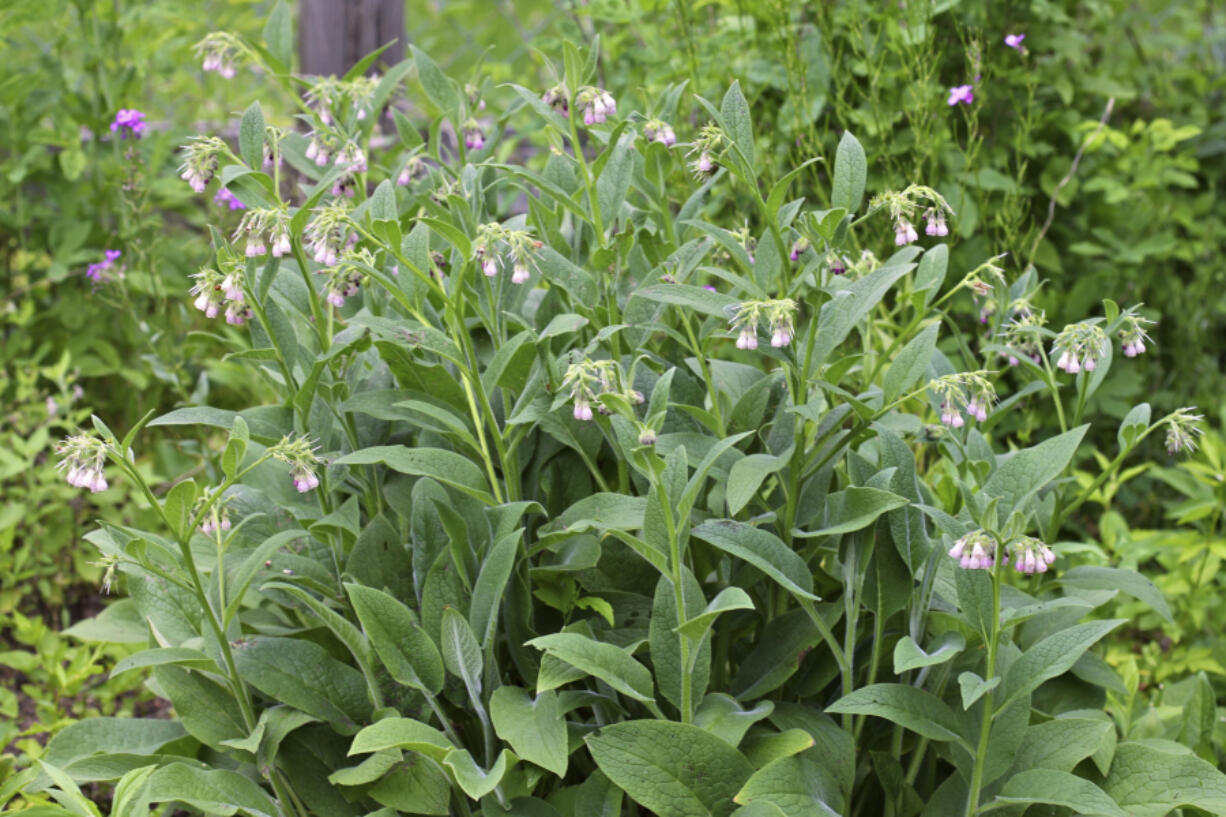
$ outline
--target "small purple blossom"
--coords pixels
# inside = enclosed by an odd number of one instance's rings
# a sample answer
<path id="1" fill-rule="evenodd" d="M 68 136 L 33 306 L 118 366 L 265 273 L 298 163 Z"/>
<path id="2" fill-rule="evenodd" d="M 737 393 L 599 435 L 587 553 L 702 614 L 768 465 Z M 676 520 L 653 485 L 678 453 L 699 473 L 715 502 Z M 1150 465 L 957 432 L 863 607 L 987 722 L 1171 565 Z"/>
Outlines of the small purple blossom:
<path id="1" fill-rule="evenodd" d="M 240 200 L 230 191 L 223 187 L 218 189 L 212 200 L 219 205 L 228 205 L 230 211 L 246 209 L 246 205 Z"/>
<path id="2" fill-rule="evenodd" d="M 1023 41 L 1026 35 L 1024 34 L 1008 34 L 1004 39 L 1005 44 L 1009 47 L 1020 52 L 1024 51 Z"/>
<path id="3" fill-rule="evenodd" d="M 969 84 L 952 87 L 949 92 L 948 105 L 954 106 L 960 103 L 970 105 L 974 100 L 974 86 Z"/>
<path id="4" fill-rule="evenodd" d="M 86 276 L 97 283 L 101 283 L 107 270 L 111 269 L 123 253 L 119 250 L 106 250 L 104 260 L 89 265 L 86 271 Z"/>
<path id="5" fill-rule="evenodd" d="M 143 120 L 145 115 L 141 111 L 134 109 L 120 109 L 117 113 L 114 120 L 110 126 L 111 131 L 119 134 L 122 139 L 126 139 L 130 135 L 136 138 L 140 138 L 147 126 Z"/>

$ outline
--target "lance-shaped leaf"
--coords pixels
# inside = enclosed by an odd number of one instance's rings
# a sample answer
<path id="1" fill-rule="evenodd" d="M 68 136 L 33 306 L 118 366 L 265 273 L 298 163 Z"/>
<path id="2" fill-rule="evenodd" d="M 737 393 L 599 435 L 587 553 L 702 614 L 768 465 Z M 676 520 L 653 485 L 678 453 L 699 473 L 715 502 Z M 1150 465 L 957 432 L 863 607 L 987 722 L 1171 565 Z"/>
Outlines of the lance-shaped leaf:
<path id="1" fill-rule="evenodd" d="M 382 591 L 348 582 L 345 586 L 360 622 L 380 659 L 396 682 L 436 695 L 441 691 L 444 683 L 444 674 L 442 658 L 430 637 L 418 624 L 412 611 L 398 600 Z"/>
<path id="2" fill-rule="evenodd" d="M 636 700 L 645 702 L 653 700 L 651 672 L 626 651 L 614 645 L 597 641 L 577 633 L 562 632 L 531 639 L 527 644 L 543 651 L 576 668 L 605 682 L 618 691 Z"/>
<path id="3" fill-rule="evenodd" d="M 692 532 L 694 536 L 753 565 L 793 594 L 811 600 L 817 599 L 812 590 L 812 575 L 803 559 L 772 533 L 741 522 L 730 520 L 709 520 L 694 528 Z"/>

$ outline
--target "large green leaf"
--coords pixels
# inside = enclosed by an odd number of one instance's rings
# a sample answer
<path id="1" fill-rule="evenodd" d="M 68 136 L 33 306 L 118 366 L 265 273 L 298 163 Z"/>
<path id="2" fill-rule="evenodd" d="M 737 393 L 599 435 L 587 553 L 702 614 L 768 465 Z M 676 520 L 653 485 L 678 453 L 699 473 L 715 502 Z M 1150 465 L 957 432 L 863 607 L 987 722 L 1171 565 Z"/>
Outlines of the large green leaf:
<path id="1" fill-rule="evenodd" d="M 1123 623 L 1123 619 L 1085 622 L 1050 634 L 1027 649 L 1009 668 L 1005 682 L 1006 696 L 999 706 L 999 710 L 1003 710 L 1019 696 L 1027 695 L 1044 682 L 1067 671 L 1087 649 L 1108 633 Z"/>
<path id="2" fill-rule="evenodd" d="M 1094 754 L 1102 742 L 1106 732 L 1115 730 L 1115 726 L 1109 718 L 1097 719 L 1077 717 L 1058 717 L 1058 718 L 1028 727 L 1014 761 L 1014 767 L 1022 770 L 1041 768 L 1069 772 L 1082 760 Z"/>
<path id="3" fill-rule="evenodd" d="M 839 817 L 843 812 L 843 801 L 836 781 L 823 769 L 814 762 L 802 756 L 788 756 L 770 763 L 757 770 L 736 795 L 735 802 L 746 805 L 765 802 L 778 806 L 788 817 Z"/>
<path id="4" fill-rule="evenodd" d="M 992 474 L 982 488 L 987 497 L 1000 497 L 999 515 L 1003 520 L 1015 509 L 1019 509 L 1026 500 L 1060 475 L 1071 460 L 1090 425 L 1086 424 L 1046 440 L 1038 445 L 1012 453 Z"/>
<path id="5" fill-rule="evenodd" d="M 273 799 L 257 784 L 247 777 L 236 772 L 222 769 L 206 770 L 180 763 L 175 763 L 159 769 L 148 778 L 145 795 L 151 803 L 180 802 L 211 815 L 223 817 L 240 814 L 256 817 L 279 817 L 281 813 Z"/>
<path id="6" fill-rule="evenodd" d="M 411 448 L 407 446 L 378 446 L 355 451 L 336 460 L 337 465 L 384 464 L 396 471 L 406 474 L 431 477 L 440 482 L 451 486 L 489 504 L 493 504 L 485 477 L 479 466 L 461 455 L 449 450 L 434 448 Z"/>
<path id="7" fill-rule="evenodd" d="M 246 639 L 234 649 L 235 659 L 241 677 L 265 695 L 329 722 L 340 732 L 349 733 L 357 731 L 357 723 L 370 717 L 371 705 L 361 673 L 352 667 L 336 660 L 321 646 L 303 639 L 258 636 Z"/>
<path id="8" fill-rule="evenodd" d="M 1168 604 L 1162 593 L 1152 581 L 1135 571 L 1123 568 L 1088 565 L 1081 565 L 1070 569 L 1059 576 L 1059 582 L 1074 587 L 1095 590 L 1117 590 L 1141 601 L 1147 604 L 1167 621 L 1173 624 L 1174 620 Z"/>
<path id="9" fill-rule="evenodd" d="M 396 599 L 382 591 L 348 582 L 345 586 L 362 627 L 383 664 L 398 683 L 437 695 L 444 685 L 444 671 L 442 659 L 432 640 L 418 624 L 411 610 Z"/>
<path id="10" fill-rule="evenodd" d="M 411 718 L 393 717 L 381 720 L 362 729 L 354 738 L 349 750 L 349 755 L 377 752 L 392 748 L 417 752 L 440 762 L 455 748 L 441 731 Z"/>
<path id="11" fill-rule="evenodd" d="M 882 683 L 862 687 L 843 697 L 827 708 L 827 712 L 871 715 L 884 718 L 931 739 L 941 741 L 952 741 L 960 739 L 957 719 L 949 706 L 930 692 L 904 684 L 892 683 Z"/>
<path id="12" fill-rule="evenodd" d="M 667 721 L 634 720 L 611 725 L 588 735 L 585 739 L 593 758 L 602 771 L 634 800 L 660 817 L 722 817 L 734 809 L 733 798 L 752 772 L 749 762 L 735 748 L 711 734 L 693 725 Z"/>
<path id="13" fill-rule="evenodd" d="M 1197 757 L 1184 747 L 1164 741 L 1126 742 L 1119 745 L 1103 788 L 1132 817 L 1163 817 L 1179 806 L 1192 806 L 1213 814 L 1226 814 L 1226 776 L 1211 764 Z"/>
<path id="14" fill-rule="evenodd" d="M 562 632 L 539 637 L 526 643 L 535 647 L 586 673 L 602 680 L 618 691 L 636 700 L 647 702 L 653 700 L 651 673 L 626 651 L 614 645 L 597 641 L 577 633 Z"/>
<path id="15" fill-rule="evenodd" d="M 863 148 L 851 131 L 845 131 L 837 148 L 831 197 L 831 206 L 844 209 L 849 213 L 856 213 L 862 200 L 867 178 L 867 159 Z"/>
<path id="16" fill-rule="evenodd" d="M 1032 769 L 1013 776 L 1006 784 L 995 801 L 1001 803 L 1041 803 L 1067 807 L 1077 814 L 1100 815 L 1107 817 L 1126 817 L 1126 813 L 1101 789 L 1090 781 L 1067 772 L 1048 769 Z M 1135 811 L 1127 814 L 1135 816 Z"/>
<path id="17" fill-rule="evenodd" d="M 852 532 L 868 527 L 881 515 L 909 504 L 908 499 L 888 491 L 876 488 L 853 486 L 828 496 L 822 520 L 826 526 L 816 531 L 808 532 L 795 531 L 794 535 L 800 538 L 835 535 Z"/>
<path id="18" fill-rule="evenodd" d="M 693 535 L 753 565 L 793 594 L 810 600 L 818 598 L 812 592 L 812 575 L 803 559 L 772 533 L 741 522 L 730 520 L 708 520 L 692 530 Z"/>
<path id="19" fill-rule="evenodd" d="M 499 737 L 506 741 L 521 758 L 550 770 L 560 777 L 565 777 L 568 764 L 568 750 L 566 722 L 560 711 L 556 691 L 546 690 L 534 698 L 521 687 L 504 686 L 495 690 L 490 700 L 490 713 L 493 725 Z"/>

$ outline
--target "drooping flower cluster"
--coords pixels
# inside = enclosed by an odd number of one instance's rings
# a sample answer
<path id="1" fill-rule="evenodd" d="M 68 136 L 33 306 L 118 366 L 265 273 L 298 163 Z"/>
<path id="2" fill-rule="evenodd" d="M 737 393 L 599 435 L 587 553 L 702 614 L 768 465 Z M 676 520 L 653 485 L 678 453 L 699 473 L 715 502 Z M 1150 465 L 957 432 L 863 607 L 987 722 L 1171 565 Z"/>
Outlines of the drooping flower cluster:
<path id="1" fill-rule="evenodd" d="M 536 252 L 544 245 L 527 231 L 510 229 L 494 221 L 479 225 L 474 246 L 474 259 L 479 265 L 483 274 L 489 278 L 494 278 L 509 261 L 512 272 L 510 280 L 514 284 L 524 284 L 529 280 L 532 270 L 538 268 Z"/>
<path id="2" fill-rule="evenodd" d="M 803 253 L 810 248 L 810 243 L 808 239 L 802 236 L 796 239 L 791 246 L 789 254 L 789 259 L 793 262 L 797 262 Z"/>
<path id="3" fill-rule="evenodd" d="M 926 222 L 925 233 L 930 236 L 943 236 L 949 234 L 945 215 L 953 215 L 954 211 L 937 191 L 924 185 L 910 185 L 901 192 L 886 191 L 874 197 L 870 202 L 870 212 L 885 208 L 894 224 L 896 246 L 905 246 L 918 240 L 918 234 L 913 222 L 921 212 Z"/>
<path id="4" fill-rule="evenodd" d="M 464 124 L 462 131 L 463 140 L 465 148 L 469 150 L 481 150 L 485 145 L 485 135 L 481 125 L 476 119 L 468 119 Z"/>
<path id="5" fill-rule="evenodd" d="M 114 266 L 116 261 L 121 257 L 122 253 L 120 250 L 106 250 L 104 260 L 102 261 L 93 263 L 88 266 L 85 275 L 97 283 L 102 283 L 104 278 L 108 277 L 108 273 Z"/>
<path id="6" fill-rule="evenodd" d="M 1035 307 L 1025 298 L 1019 298 L 1010 305 L 1011 318 L 1001 327 L 1001 343 L 1009 349 L 1000 353 L 1007 361 L 1010 366 L 1020 365 L 1020 357 L 1025 356 L 1038 365 L 1041 361 L 1041 349 L 1043 342 L 1043 328 L 1047 321 L 1045 311 Z"/>
<path id="7" fill-rule="evenodd" d="M 1024 574 L 1045 573 L 1055 560 L 1057 555 L 1047 545 L 1040 540 L 1033 537 L 1025 537 L 1009 545 L 1015 570 Z"/>
<path id="8" fill-rule="evenodd" d="M 348 95 L 348 89 L 345 82 L 333 76 L 318 78 L 305 93 L 305 101 L 308 107 L 312 110 L 323 125 L 330 126 L 334 123 L 334 111 L 340 107 L 339 103 Z"/>
<path id="9" fill-rule="evenodd" d="M 336 199 L 326 205 L 315 209 L 315 216 L 305 229 L 306 248 L 315 262 L 325 266 L 331 266 L 336 264 L 342 249 L 356 242 L 357 235 L 351 231 L 348 205 L 341 199 Z"/>
<path id="10" fill-rule="evenodd" d="M 575 99 L 575 105 L 582 115 L 582 122 L 588 126 L 604 123 L 608 117 L 616 115 L 617 108 L 615 99 L 608 91 L 594 86 L 586 86 L 579 89 Z"/>
<path id="11" fill-rule="evenodd" d="M 288 434 L 275 445 L 268 449 L 268 453 L 275 459 L 290 466 L 290 476 L 298 493 L 305 493 L 319 486 L 320 482 L 315 470 L 323 463 L 316 454 L 316 449 L 307 437 L 292 437 Z"/>
<path id="12" fill-rule="evenodd" d="M 943 424 L 960 429 L 965 423 L 963 411 L 971 421 L 985 421 L 997 397 L 993 386 L 986 376 L 990 372 L 982 371 L 956 373 L 943 376 L 929 382 L 928 390 L 941 399 L 940 408 L 940 419 Z"/>
<path id="13" fill-rule="evenodd" d="M 236 59 L 241 53 L 243 48 L 241 42 L 231 34 L 224 32 L 212 32 L 195 45 L 194 49 L 204 72 L 215 72 L 225 79 L 232 79 L 236 74 Z"/>
<path id="14" fill-rule="evenodd" d="M 758 327 L 761 321 L 766 320 L 771 336 L 771 345 L 775 348 L 782 348 L 791 344 L 794 337 L 794 321 L 797 310 L 797 303 L 791 299 L 770 299 L 743 302 L 734 307 L 730 318 L 731 330 L 737 333 L 736 348 L 744 350 L 755 350 L 758 346 Z"/>
<path id="15" fill-rule="evenodd" d="M 427 165 L 422 157 L 415 154 L 408 158 L 397 176 L 396 184 L 400 186 L 408 186 L 412 181 L 425 175 L 428 171 Z"/>
<path id="16" fill-rule="evenodd" d="M 268 254 L 270 244 L 273 257 L 282 257 L 292 253 L 288 212 L 278 208 L 262 208 L 249 210 L 241 219 L 233 236 L 234 240 L 245 239 L 245 248 L 244 253 L 246 257 L 257 257 Z"/>
<path id="17" fill-rule="evenodd" d="M 345 298 L 356 296 L 366 274 L 362 267 L 374 266 L 375 260 L 371 251 L 364 248 L 356 251 L 346 250 L 333 268 L 320 270 L 320 274 L 325 274 L 329 277 L 324 290 L 325 300 L 337 309 L 344 306 Z"/>
<path id="18" fill-rule="evenodd" d="M 209 508 L 202 519 L 199 529 L 201 533 L 207 536 L 211 536 L 215 533 L 229 531 L 232 526 L 225 498 L 218 498 Z M 211 495 L 206 491 L 196 503 L 196 513 L 199 513 L 199 509 L 209 500 Z"/>
<path id="19" fill-rule="evenodd" d="M 226 323 L 236 326 L 243 326 L 252 316 L 252 310 L 247 306 L 244 285 L 244 273 L 241 263 L 228 259 L 224 264 L 227 270 L 225 275 L 211 268 L 202 268 L 194 277 L 197 282 L 190 292 L 196 296 L 192 304 L 210 319 L 217 317 L 224 305 Z"/>
<path id="20" fill-rule="evenodd" d="M 965 535 L 956 541 L 948 552 L 949 556 L 959 561 L 960 566 L 964 569 L 989 569 L 994 565 L 996 556 L 997 542 L 994 537 L 982 530 L 977 530 Z"/>
<path id="21" fill-rule="evenodd" d="M 644 124 L 644 137 L 650 142 L 657 142 L 667 147 L 671 147 L 676 144 L 676 135 L 671 125 L 659 119 L 652 119 Z"/>
<path id="22" fill-rule="evenodd" d="M 71 435 L 56 446 L 56 452 L 62 456 L 57 467 L 65 472 L 67 482 L 74 487 L 86 488 L 93 493 L 101 492 L 107 489 L 108 483 L 103 473 L 107 452 L 106 444 L 100 439 L 90 434 Z"/>
<path id="23" fill-rule="evenodd" d="M 1097 366 L 1097 362 L 1106 351 L 1109 342 L 1105 333 L 1096 321 L 1084 321 L 1066 326 L 1056 337 L 1051 353 L 1053 357 L 1057 357 L 1056 367 L 1070 374 L 1076 374 L 1082 371 L 1093 372 Z"/>
<path id="24" fill-rule="evenodd" d="M 217 167 L 219 154 L 226 150 L 225 142 L 216 137 L 195 137 L 182 148 L 185 158 L 184 164 L 180 166 L 181 178 L 188 182 L 196 193 L 203 193 L 208 183 L 213 177 Z"/>
<path id="25" fill-rule="evenodd" d="M 593 405 L 602 394 L 615 394 L 633 404 L 641 404 L 645 400 L 641 393 L 625 386 L 624 377 L 617 363 L 608 359 L 594 360 L 585 357 L 582 361 L 568 365 L 559 393 L 569 392 L 573 405 L 573 416 L 576 420 L 589 421 L 593 419 Z M 602 415 L 611 413 L 604 406 L 598 404 L 597 409 Z M 642 442 L 643 445 L 654 444 L 654 432 L 650 442 Z"/>
<path id="26" fill-rule="evenodd" d="M 1196 409 L 1188 407 L 1178 409 L 1166 418 L 1168 425 L 1165 442 L 1169 454 L 1173 455 L 1182 451 L 1193 452 L 1197 449 L 1197 439 L 1204 431 L 1200 424 L 1204 416 L 1193 413 Z"/>
<path id="27" fill-rule="evenodd" d="M 1147 349 L 1146 341 L 1152 342 L 1146 330 L 1146 326 L 1152 326 L 1154 322 L 1144 318 L 1137 314 L 1140 305 L 1126 309 L 1122 316 L 1122 322 L 1119 334 L 1123 354 L 1127 357 L 1132 358 L 1144 353 Z"/>
<path id="28" fill-rule="evenodd" d="M 125 139 L 129 136 L 139 139 L 147 127 L 144 121 L 145 114 L 135 109 L 120 109 L 110 125 L 110 130 L 119 135 L 121 139 Z"/>
<path id="29" fill-rule="evenodd" d="M 697 155 L 696 159 L 690 162 L 690 169 L 697 180 L 702 181 L 714 174 L 719 167 L 716 157 L 727 141 L 722 129 L 717 125 L 709 123 L 701 129 L 697 138 L 691 143 L 691 147 L 687 155 Z"/>
<path id="30" fill-rule="evenodd" d="M 562 116 L 568 118 L 569 116 L 569 95 L 565 84 L 556 84 L 547 90 L 542 96 L 542 101 Z"/>

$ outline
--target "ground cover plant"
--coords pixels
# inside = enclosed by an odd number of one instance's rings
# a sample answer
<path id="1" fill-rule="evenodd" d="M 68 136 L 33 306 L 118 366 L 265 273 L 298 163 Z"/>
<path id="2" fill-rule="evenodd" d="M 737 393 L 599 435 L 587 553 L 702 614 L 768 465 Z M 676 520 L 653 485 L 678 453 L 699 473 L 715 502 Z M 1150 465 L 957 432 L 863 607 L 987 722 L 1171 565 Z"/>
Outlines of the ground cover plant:
<path id="1" fill-rule="evenodd" d="M 182 298 L 222 328 L 215 336 L 272 398 L 249 407 L 188 406 L 112 431 L 101 418 L 61 441 L 58 453 L 67 483 L 94 494 L 123 483 L 144 498 L 151 521 L 104 517 L 88 539 L 129 598 L 100 615 L 95 632 L 143 637 L 150 647 L 120 661 L 113 674 L 144 672 L 174 718 L 89 719 L 62 729 L 35 763 L 3 784 L 45 814 L 100 814 L 81 786 L 113 783 L 111 815 L 145 814 L 164 804 L 206 814 L 661 814 L 971 814 L 1044 808 L 1092 814 L 1165 814 L 1180 807 L 1226 812 L 1226 777 L 1214 767 L 1214 705 L 1195 676 L 1157 705 L 1095 647 L 1125 621 L 1101 614 L 1123 592 L 1161 620 L 1173 618 L 1163 594 L 1139 572 L 1100 561 L 1086 543 L 1068 540 L 1071 516 L 1120 480 L 1147 438 L 1185 455 L 1201 443 L 1201 416 L 1188 407 L 1161 414 L 1142 402 L 1109 423 L 1115 448 L 1096 464 L 1083 452 L 1095 393 L 1151 346 L 1149 318 L 1108 298 L 1070 324 L 1051 324 L 1037 303 L 1038 273 L 1011 274 L 997 255 L 955 268 L 944 240 L 960 217 L 932 178 L 872 189 L 865 148 L 850 130 L 827 157 L 831 183 L 818 204 L 791 194 L 806 165 L 768 172 L 756 145 L 754 117 L 737 82 L 709 101 L 673 84 L 637 111 L 599 83 L 596 45 L 559 47 L 551 84 L 533 88 L 451 80 L 424 51 L 371 79 L 362 63 L 344 77 L 311 81 L 292 130 L 253 103 L 232 142 L 204 133 L 183 147 L 182 182 L 198 192 L 223 188 L 245 204 L 240 220 L 211 228 L 213 254 Z M 288 8 L 276 7 L 260 42 L 214 33 L 198 46 L 204 68 L 225 74 L 254 62 L 295 99 Z M 169 431 L 194 437 L 198 459 L 158 490 L 140 464 L 145 439 Z M 1018 434 L 1010 419 L 1025 404 L 1050 405 L 1049 421 Z M 753 207 L 752 230 L 716 202 L 729 194 Z M 407 88 L 428 116 L 382 111 Z M 1167 718 L 1171 706 L 1195 709 L 1197 717 Z"/>

